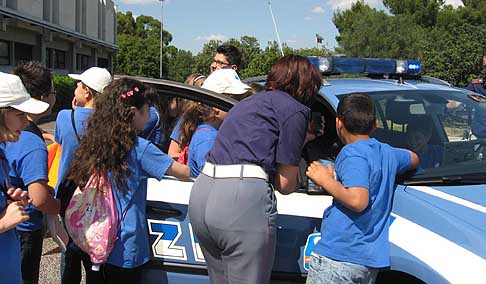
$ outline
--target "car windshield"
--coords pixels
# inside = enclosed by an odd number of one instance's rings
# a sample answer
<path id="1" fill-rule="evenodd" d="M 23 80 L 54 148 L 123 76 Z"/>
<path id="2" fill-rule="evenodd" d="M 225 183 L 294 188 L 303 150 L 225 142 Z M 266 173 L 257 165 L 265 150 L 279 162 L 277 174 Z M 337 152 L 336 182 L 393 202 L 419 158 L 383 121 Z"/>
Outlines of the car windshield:
<path id="1" fill-rule="evenodd" d="M 483 98 L 461 91 L 430 91 L 417 90 L 413 91 L 374 92 L 368 93 L 375 101 L 377 112 L 378 127 L 372 136 L 381 141 L 397 147 L 410 149 L 418 154 L 420 158 L 421 174 L 430 176 L 439 175 L 443 178 L 452 174 L 457 175 L 473 169 L 485 171 L 486 148 L 486 102 L 480 102 Z"/>

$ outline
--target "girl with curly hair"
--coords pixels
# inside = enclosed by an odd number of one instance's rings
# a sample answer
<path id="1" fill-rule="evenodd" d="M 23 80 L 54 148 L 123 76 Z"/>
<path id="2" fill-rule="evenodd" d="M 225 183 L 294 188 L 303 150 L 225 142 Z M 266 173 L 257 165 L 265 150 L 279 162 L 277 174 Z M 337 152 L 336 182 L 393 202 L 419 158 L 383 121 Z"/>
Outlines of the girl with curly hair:
<path id="1" fill-rule="evenodd" d="M 106 263 L 102 268 L 106 283 L 140 283 L 141 266 L 148 261 L 150 257 L 149 243 L 147 238 L 148 232 L 146 220 L 146 212 L 147 178 L 154 178 L 161 180 L 166 173 L 184 179 L 189 177 L 189 168 L 176 162 L 151 143 L 137 135 L 144 127 L 149 117 L 149 110 L 150 100 L 147 96 L 143 84 L 136 80 L 124 78 L 114 81 L 106 87 L 103 93 L 95 103 L 95 110 L 88 122 L 86 133 L 81 142 L 70 168 L 69 177 L 79 184 L 85 184 L 93 172 L 105 172 L 109 175 L 115 198 L 119 219 L 127 208 L 125 217 L 121 223 L 118 238 Z"/>

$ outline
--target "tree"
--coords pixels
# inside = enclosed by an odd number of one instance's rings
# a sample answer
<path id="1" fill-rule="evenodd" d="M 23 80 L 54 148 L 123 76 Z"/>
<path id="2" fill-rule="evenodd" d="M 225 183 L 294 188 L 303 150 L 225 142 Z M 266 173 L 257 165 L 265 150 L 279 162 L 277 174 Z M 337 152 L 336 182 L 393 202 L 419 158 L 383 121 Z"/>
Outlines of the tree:
<path id="1" fill-rule="evenodd" d="M 385 6 L 389 8 L 393 16 L 372 8 L 362 1 L 358 1 L 348 10 L 335 13 L 333 20 L 339 32 L 337 39 L 339 44 L 338 51 L 349 56 L 393 58 L 416 58 L 422 61 L 425 74 L 435 76 L 461 86 L 466 85 L 472 77 L 478 77 L 481 73 L 481 59 L 486 47 L 486 21 L 484 15 L 486 11 L 486 0 L 463 0 L 465 6 L 456 8 L 449 5 L 443 5 L 444 1 L 440 0 L 383 0 Z"/>
<path id="2" fill-rule="evenodd" d="M 253 57 L 248 65 L 248 67 L 240 72 L 241 77 L 244 78 L 266 75 L 270 72 L 272 66 L 278 59 L 282 57 L 279 47 L 277 42 L 273 41 L 268 43 L 268 45 L 263 52 L 257 54 Z M 293 51 L 284 44 L 283 49 L 284 47 L 284 53 L 289 54 Z"/>
<path id="3" fill-rule="evenodd" d="M 140 15 L 135 21 L 130 11 L 125 14 L 117 12 L 118 32 L 118 44 L 120 48 L 115 57 L 114 64 L 115 73 L 137 76 L 142 76 L 158 78 L 160 66 L 160 21 L 149 16 Z M 167 47 L 172 40 L 172 35 L 164 29 L 163 34 L 163 45 Z M 163 64 L 164 75 L 168 75 L 168 66 L 167 55 L 164 55 Z"/>
<path id="4" fill-rule="evenodd" d="M 481 77 L 482 67 L 482 54 L 485 50 L 486 42 L 486 25 L 479 26 L 474 26 L 468 23 L 464 23 L 460 26 L 448 27 L 447 30 L 441 27 L 436 28 L 430 31 L 424 49 L 424 55 L 421 59 L 428 75 L 434 76 L 448 81 L 454 85 L 464 86 L 468 84 L 472 78 Z"/>
<path id="5" fill-rule="evenodd" d="M 168 60 L 168 79 L 181 82 L 184 82 L 187 77 L 192 73 L 193 63 L 194 65 L 194 60 L 191 52 L 179 49 L 173 46 L 168 46 L 170 47 L 165 48 L 164 53 L 167 54 Z"/>
<path id="6" fill-rule="evenodd" d="M 214 40 L 210 40 L 209 42 L 204 45 L 202 51 L 195 56 L 194 61 L 193 73 L 197 73 L 208 74 L 210 65 L 212 63 L 217 47 L 223 43 L 220 41 Z"/>
<path id="7" fill-rule="evenodd" d="M 441 7 L 445 2 L 444 0 L 383 0 L 383 4 L 389 9 L 392 14 L 397 15 L 404 15 L 412 17 L 416 23 L 424 27 L 431 27 L 435 26 L 439 12 Z"/>
<path id="8" fill-rule="evenodd" d="M 415 58 L 420 57 L 422 44 L 425 36 L 423 28 L 406 15 L 391 16 L 382 11 L 370 7 L 361 1 L 357 1 L 349 10 L 338 12 L 334 14 L 333 20 L 340 34 L 337 38 L 339 45 L 337 51 L 348 56 L 363 57 L 402 58 Z"/>

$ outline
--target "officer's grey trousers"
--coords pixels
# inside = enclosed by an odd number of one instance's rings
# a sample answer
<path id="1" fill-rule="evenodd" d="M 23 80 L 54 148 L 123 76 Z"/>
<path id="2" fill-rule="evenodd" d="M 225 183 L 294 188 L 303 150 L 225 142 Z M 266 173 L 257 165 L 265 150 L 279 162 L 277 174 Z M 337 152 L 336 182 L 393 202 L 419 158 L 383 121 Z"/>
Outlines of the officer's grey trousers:
<path id="1" fill-rule="evenodd" d="M 190 198 L 189 209 L 189 215 L 192 227 L 199 241 L 207 266 L 211 283 L 218 284 L 230 283 L 234 284 L 245 283 L 258 284 L 269 283 L 275 254 L 276 242 L 276 221 L 277 215 L 276 200 L 271 186 L 264 179 L 248 178 L 212 178 L 201 173 L 194 184 Z"/>

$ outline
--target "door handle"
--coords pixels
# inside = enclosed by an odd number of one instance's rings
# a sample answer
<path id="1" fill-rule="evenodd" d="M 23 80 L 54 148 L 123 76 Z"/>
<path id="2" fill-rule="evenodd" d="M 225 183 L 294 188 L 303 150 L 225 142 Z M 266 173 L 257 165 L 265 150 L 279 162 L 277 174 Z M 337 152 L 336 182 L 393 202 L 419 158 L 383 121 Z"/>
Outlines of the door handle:
<path id="1" fill-rule="evenodd" d="M 159 205 L 155 203 L 147 202 L 147 208 L 146 206 L 147 212 L 147 213 L 151 213 L 159 215 L 161 215 L 166 218 L 169 217 L 178 217 L 182 215 L 182 213 L 180 210 L 172 208 L 162 208 L 161 205 Z"/>

